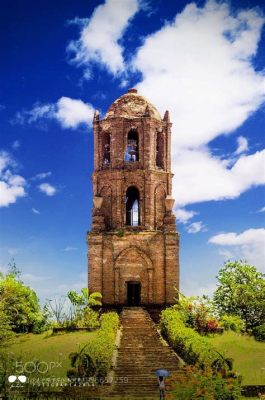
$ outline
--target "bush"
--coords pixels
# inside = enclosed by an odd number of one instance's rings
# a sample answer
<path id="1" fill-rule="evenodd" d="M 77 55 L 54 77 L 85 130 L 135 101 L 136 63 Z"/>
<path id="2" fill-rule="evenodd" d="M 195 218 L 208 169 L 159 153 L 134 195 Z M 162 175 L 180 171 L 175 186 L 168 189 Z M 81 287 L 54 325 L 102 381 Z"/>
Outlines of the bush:
<path id="1" fill-rule="evenodd" d="M 253 334 L 256 340 L 259 341 L 265 341 L 265 324 L 261 324 L 263 325 L 257 326 L 257 327 L 253 329 Z"/>
<path id="2" fill-rule="evenodd" d="M 223 315 L 220 321 L 221 325 L 222 326 L 223 326 L 225 330 L 231 330 L 238 333 L 242 332 L 245 328 L 245 324 L 243 320 L 238 316 L 234 315 Z"/>
<path id="3" fill-rule="evenodd" d="M 199 297 L 187 297 L 180 293 L 179 292 L 178 302 L 175 307 L 179 312 L 186 326 L 193 328 L 201 334 L 213 333 L 217 332 L 219 328 L 219 324 L 216 318 L 216 311 L 212 302 L 207 296 Z"/>
<path id="4" fill-rule="evenodd" d="M 218 358 L 222 359 L 223 358 L 208 341 L 207 339 L 203 337 L 191 328 L 186 327 L 178 310 L 171 307 L 163 311 L 161 315 L 161 328 L 162 332 L 167 338 L 169 342 L 178 354 L 189 364 L 194 364 L 198 363 L 202 366 L 211 366 Z"/>
<path id="5" fill-rule="evenodd" d="M 90 308 L 86 308 L 86 309 L 84 312 L 84 317 L 83 319 L 85 328 L 86 327 L 92 329 L 98 328 L 100 325 L 99 317 L 99 313 L 95 311 Z"/>
<path id="6" fill-rule="evenodd" d="M 171 388 L 171 392 L 168 396 L 169 399 L 186 400 L 193 400 L 197 399 L 204 400 L 236 400 L 241 398 L 240 391 L 240 385 L 237 378 L 230 377 L 225 379 L 219 374 L 214 373 L 209 367 L 203 370 L 196 366 L 184 366 L 179 372 L 172 375 L 166 384 Z"/>
<path id="7" fill-rule="evenodd" d="M 100 328 L 98 331 L 96 336 L 86 345 L 76 353 L 71 353 L 69 356 L 71 360 L 71 366 L 76 368 L 80 372 L 79 376 L 95 377 L 99 379 L 106 377 L 107 374 L 111 366 L 112 357 L 115 346 L 115 339 L 119 324 L 119 318 L 117 313 L 113 312 L 109 312 L 102 315 L 100 319 Z M 71 374 L 69 370 L 67 374 Z"/>

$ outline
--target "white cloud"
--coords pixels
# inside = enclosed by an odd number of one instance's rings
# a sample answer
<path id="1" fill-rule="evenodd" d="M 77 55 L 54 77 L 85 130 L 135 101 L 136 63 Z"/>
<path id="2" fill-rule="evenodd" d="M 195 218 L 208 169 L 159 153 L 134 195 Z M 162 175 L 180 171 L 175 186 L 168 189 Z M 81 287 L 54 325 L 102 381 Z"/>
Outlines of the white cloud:
<path id="1" fill-rule="evenodd" d="M 193 3 L 186 6 L 182 13 L 178 14 L 172 24 L 168 23 L 157 32 L 147 37 L 138 52 L 134 61 L 134 67 L 143 73 L 143 80 L 138 86 L 141 92 L 148 96 L 161 110 L 166 109 L 170 110 L 176 134 L 173 137 L 173 146 L 199 146 L 207 143 L 218 135 L 233 131 L 245 121 L 251 113 L 255 111 L 265 99 L 265 88 L 264 73 L 255 71 L 252 64 L 252 58 L 256 53 L 264 18 L 260 16 L 256 10 L 243 11 L 234 16 L 230 14 L 229 5 L 225 3 L 221 4 L 214 1 L 208 1 L 204 8 L 199 8 Z M 168 96 L 168 92 L 175 95 Z"/>
<path id="2" fill-rule="evenodd" d="M 181 223 L 185 224 L 194 216 L 198 214 L 196 212 L 191 210 L 187 210 L 183 208 L 178 208 L 175 210 L 175 214 L 178 222 Z"/>
<path id="3" fill-rule="evenodd" d="M 221 249 L 222 253 L 225 259 L 243 259 L 253 264 L 260 269 L 263 270 L 265 269 L 265 229 L 261 228 L 257 229 L 249 229 L 242 232 L 238 234 L 234 232 L 225 233 L 221 233 L 214 236 L 209 239 L 209 243 L 211 243 L 220 246 L 225 246 L 230 249 Z"/>
<path id="4" fill-rule="evenodd" d="M 26 192 L 25 188 L 27 183 L 25 179 L 21 176 L 14 173 L 13 170 L 16 164 L 10 155 L 6 152 L 2 151 L 0 154 L 0 207 L 6 207 L 16 202 L 18 198 L 26 196 Z"/>
<path id="5" fill-rule="evenodd" d="M 81 124 L 89 125 L 92 120 L 94 111 L 92 106 L 83 102 L 82 100 L 67 98 L 69 97 L 63 97 L 58 100 L 57 105 L 57 110 L 55 114 L 55 118 L 60 122 L 63 128 L 69 128 L 74 129 Z"/>
<path id="6" fill-rule="evenodd" d="M 32 208 L 32 212 L 35 214 L 39 215 L 40 213 L 40 211 L 35 208 Z"/>
<path id="7" fill-rule="evenodd" d="M 265 206 L 263 207 L 258 211 L 261 212 L 265 212 Z"/>
<path id="8" fill-rule="evenodd" d="M 77 248 L 72 246 L 68 246 L 64 248 L 65 253 L 66 252 L 73 251 L 77 250 Z"/>
<path id="9" fill-rule="evenodd" d="M 244 153 L 248 150 L 248 142 L 247 138 L 246 138 L 242 136 L 241 136 L 237 138 L 237 144 L 238 146 L 235 152 L 236 156 L 237 155 Z"/>
<path id="10" fill-rule="evenodd" d="M 12 121 L 12 123 L 24 124 L 27 123 L 31 124 L 39 121 L 50 120 L 55 120 L 60 124 L 62 128 L 67 129 L 65 128 L 75 129 L 83 124 L 90 126 L 93 118 L 94 109 L 91 104 L 86 103 L 79 99 L 74 99 L 64 96 L 59 99 L 55 104 L 51 103 L 49 104 L 35 104 L 31 110 L 24 110 L 20 112 L 16 113 L 15 117 Z"/>
<path id="11" fill-rule="evenodd" d="M 20 146 L 20 142 L 17 140 L 15 140 L 12 144 L 12 148 L 15 150 L 19 148 Z"/>
<path id="12" fill-rule="evenodd" d="M 258 71 L 253 64 L 253 58 L 257 51 L 264 19 L 256 9 L 240 11 L 236 14 L 230 10 L 228 3 L 221 3 L 210 0 L 201 9 L 191 2 L 171 23 L 167 23 L 160 30 L 148 36 L 139 49 L 133 61 L 133 67 L 142 73 L 142 81 L 137 86 L 140 92 L 150 99 L 160 110 L 162 115 L 166 109 L 170 110 L 171 119 L 173 123 L 172 142 L 172 168 L 175 175 L 173 185 L 177 208 L 197 202 L 234 198 L 254 186 L 264 184 L 264 150 L 251 155 L 242 155 L 248 148 L 247 138 L 242 137 L 238 138 L 237 159 L 232 156 L 225 160 L 213 155 L 207 144 L 221 134 L 228 134 L 243 124 L 250 115 L 258 109 L 265 99 L 265 85 L 264 72 Z"/>
<path id="13" fill-rule="evenodd" d="M 242 193 L 254 186 L 260 185 L 265 183 L 265 173 L 264 169 L 265 155 L 265 150 L 257 152 L 251 155 L 242 155 L 234 164 L 230 169 L 226 165 L 231 163 L 211 155 L 208 149 L 183 149 L 175 150 L 173 161 L 174 167 L 176 171 L 176 176 L 173 186 L 173 194 L 176 200 L 176 205 L 181 206 L 188 204 L 205 201 L 237 198 Z"/>
<path id="14" fill-rule="evenodd" d="M 188 233 L 192 233 L 193 234 L 201 232 L 205 232 L 207 230 L 206 226 L 201 222 L 203 221 L 198 221 L 193 223 L 192 222 L 189 226 L 188 225 L 186 229 Z"/>
<path id="15" fill-rule="evenodd" d="M 51 171 L 47 171 L 49 172 L 42 172 L 35 175 L 32 179 L 33 180 L 41 180 L 46 178 L 50 176 L 51 176 L 52 172 L 51 174 Z"/>
<path id="16" fill-rule="evenodd" d="M 40 191 L 44 193 L 48 196 L 54 196 L 56 194 L 57 190 L 56 188 L 48 183 L 43 183 L 38 186 L 38 187 Z"/>
<path id="17" fill-rule="evenodd" d="M 78 65 L 83 65 L 89 69 L 91 62 L 97 62 L 102 64 L 106 67 L 114 74 L 124 70 L 123 49 L 119 42 L 123 34 L 127 27 L 130 20 L 138 10 L 138 4 L 137 0 L 128 0 L 124 1 L 112 0 L 106 0 L 104 4 L 97 6 L 90 19 L 82 20 L 78 20 L 77 22 L 81 28 L 80 37 L 77 41 L 71 41 L 68 47 L 68 51 L 74 55 L 72 61 Z"/>

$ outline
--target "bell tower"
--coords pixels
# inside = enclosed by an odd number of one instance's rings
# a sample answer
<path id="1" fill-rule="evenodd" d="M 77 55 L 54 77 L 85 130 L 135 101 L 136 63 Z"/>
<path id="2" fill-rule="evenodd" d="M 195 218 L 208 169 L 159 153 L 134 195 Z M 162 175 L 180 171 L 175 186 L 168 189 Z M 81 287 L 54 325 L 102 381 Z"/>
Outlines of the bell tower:
<path id="1" fill-rule="evenodd" d="M 119 98 L 111 105 L 103 119 L 95 111 L 93 123 L 94 136 L 93 213 L 91 229 L 87 236 L 88 246 L 89 291 L 100 291 L 103 296 L 103 304 L 140 305 L 160 305 L 173 303 L 176 295 L 175 288 L 179 288 L 179 235 L 176 231 L 176 221 L 172 210 L 174 202 L 172 198 L 171 147 L 171 125 L 168 111 L 166 111 L 163 120 L 155 107 L 137 93 L 137 89 L 130 89 L 127 93 Z"/>

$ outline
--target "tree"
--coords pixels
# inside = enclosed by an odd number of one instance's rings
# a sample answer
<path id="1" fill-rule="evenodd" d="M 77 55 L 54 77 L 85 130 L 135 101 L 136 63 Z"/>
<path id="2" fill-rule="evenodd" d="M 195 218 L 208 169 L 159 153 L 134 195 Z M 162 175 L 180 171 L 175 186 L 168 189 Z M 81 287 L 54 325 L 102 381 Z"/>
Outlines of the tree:
<path id="1" fill-rule="evenodd" d="M 14 264 L 6 275 L 0 273 L 0 302 L 4 310 L 10 324 L 15 332 L 30 332 L 35 329 L 33 328 L 42 322 L 43 318 L 38 299 L 36 293 L 29 287 L 24 284 L 20 279 L 20 274 L 15 265 Z"/>
<path id="2" fill-rule="evenodd" d="M 214 301 L 222 317 L 225 314 L 237 315 L 245 322 L 247 329 L 251 329 L 265 322 L 265 275 L 259 271 L 253 266 L 241 261 L 236 261 L 234 262 L 226 262 L 223 267 L 219 272 L 217 277 L 218 281 L 218 286 L 214 294 Z"/>

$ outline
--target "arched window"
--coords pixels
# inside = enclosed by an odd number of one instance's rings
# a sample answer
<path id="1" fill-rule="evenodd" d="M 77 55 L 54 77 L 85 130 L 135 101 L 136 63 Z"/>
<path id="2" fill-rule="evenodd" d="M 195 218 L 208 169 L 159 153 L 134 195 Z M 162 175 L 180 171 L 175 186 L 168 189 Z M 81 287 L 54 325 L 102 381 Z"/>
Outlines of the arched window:
<path id="1" fill-rule="evenodd" d="M 126 194 L 126 225 L 129 226 L 139 226 L 140 224 L 140 209 L 139 196 L 139 192 L 137 188 L 132 186 L 127 189 Z"/>
<path id="2" fill-rule="evenodd" d="M 130 130 L 128 134 L 127 141 L 127 146 L 125 154 L 125 161 L 134 162 L 139 160 L 139 149 L 138 136 L 138 132 L 135 130 Z"/>
<path id="3" fill-rule="evenodd" d="M 162 168 L 163 170 L 164 166 L 164 137 L 163 132 L 157 132 L 156 141 L 156 166 Z"/>
<path id="4" fill-rule="evenodd" d="M 108 132 L 104 132 L 102 138 L 102 147 L 103 161 L 103 165 L 109 165 L 110 163 L 110 133 Z"/>

